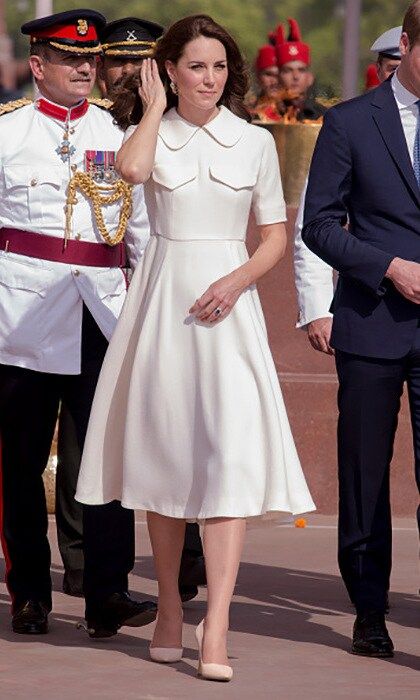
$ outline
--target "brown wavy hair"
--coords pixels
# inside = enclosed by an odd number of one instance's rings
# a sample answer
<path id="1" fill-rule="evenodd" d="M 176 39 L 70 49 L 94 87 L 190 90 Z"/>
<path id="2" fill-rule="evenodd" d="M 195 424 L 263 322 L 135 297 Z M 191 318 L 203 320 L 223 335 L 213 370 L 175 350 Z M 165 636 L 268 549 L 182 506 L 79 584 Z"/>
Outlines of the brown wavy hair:
<path id="1" fill-rule="evenodd" d="M 138 92 L 139 87 L 141 83 L 139 70 L 126 77 L 115 90 L 113 95 L 114 101 L 110 111 L 117 125 L 124 131 L 131 125 L 138 124 L 142 117 L 143 113 L 143 109 L 141 99 Z"/>
<path id="2" fill-rule="evenodd" d="M 160 75 L 166 90 L 167 100 L 167 106 L 166 111 L 178 104 L 178 97 L 171 92 L 169 85 L 170 81 L 165 68 L 165 62 L 170 61 L 175 64 L 179 61 L 184 51 L 185 45 L 201 36 L 218 40 L 225 47 L 227 59 L 228 75 L 224 90 L 218 105 L 223 105 L 239 117 L 250 120 L 250 116 L 244 104 L 244 100 L 249 84 L 246 66 L 238 46 L 232 36 L 209 16 L 200 14 L 186 17 L 172 24 L 157 44 L 155 55 Z M 116 93 L 112 112 L 116 122 L 121 128 L 126 129 L 129 125 L 138 123 L 142 115 L 142 106 L 138 91 L 140 80 L 138 73 L 127 78 L 122 84 Z"/>

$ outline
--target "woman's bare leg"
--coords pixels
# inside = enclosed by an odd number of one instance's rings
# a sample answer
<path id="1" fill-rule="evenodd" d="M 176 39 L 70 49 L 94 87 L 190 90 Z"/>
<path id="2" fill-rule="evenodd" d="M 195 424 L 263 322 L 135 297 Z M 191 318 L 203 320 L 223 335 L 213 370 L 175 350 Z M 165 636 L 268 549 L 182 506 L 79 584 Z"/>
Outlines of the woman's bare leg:
<path id="1" fill-rule="evenodd" d="M 208 599 L 204 630 L 203 653 L 203 662 L 208 663 L 214 663 L 228 665 L 227 650 L 227 633 L 229 625 L 229 609 L 235 586 L 243 545 L 246 526 L 246 520 L 241 518 L 216 518 L 206 520 L 203 539 L 207 578 Z"/>
<path id="2" fill-rule="evenodd" d="M 152 642 L 152 647 L 161 647 L 178 648 L 182 646 L 182 607 L 179 592 L 178 583 L 181 555 L 183 547 L 185 534 L 185 520 L 166 517 L 152 512 L 147 512 L 147 519 L 150 538 L 153 552 L 155 569 L 158 582 L 158 616 Z"/>

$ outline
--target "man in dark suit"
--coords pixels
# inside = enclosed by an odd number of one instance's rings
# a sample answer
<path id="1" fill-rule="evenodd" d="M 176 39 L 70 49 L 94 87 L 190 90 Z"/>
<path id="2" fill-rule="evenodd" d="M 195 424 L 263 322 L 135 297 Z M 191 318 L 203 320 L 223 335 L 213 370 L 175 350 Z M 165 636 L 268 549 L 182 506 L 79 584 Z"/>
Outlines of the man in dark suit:
<path id="1" fill-rule="evenodd" d="M 393 655 L 393 646 L 385 625 L 385 607 L 391 567 L 391 521 L 389 491 L 389 471 L 403 385 L 407 381 L 412 422 L 417 482 L 420 483 L 420 148 L 419 135 L 420 75 L 420 0 L 414 0 L 405 15 L 400 45 L 401 65 L 392 77 L 367 94 L 336 106 L 327 112 L 314 154 L 309 180 L 302 236 L 307 246 L 339 272 L 339 280 L 332 307 L 334 315 L 331 344 L 335 351 L 339 385 L 338 459 L 339 463 L 339 565 L 346 587 L 357 612 L 353 635 L 352 653 L 385 657 Z M 342 227 L 349 220 L 348 232 Z"/>

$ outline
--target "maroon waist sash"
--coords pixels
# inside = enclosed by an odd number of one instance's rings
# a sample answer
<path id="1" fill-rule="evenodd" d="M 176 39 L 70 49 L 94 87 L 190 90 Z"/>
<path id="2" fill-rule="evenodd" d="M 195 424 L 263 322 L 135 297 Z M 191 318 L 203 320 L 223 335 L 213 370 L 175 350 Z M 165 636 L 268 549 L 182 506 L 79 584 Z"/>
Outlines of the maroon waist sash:
<path id="1" fill-rule="evenodd" d="M 53 236 L 9 228 L 1 228 L 0 233 L 0 250 L 49 261 L 66 263 L 72 265 L 89 266 L 109 268 L 126 266 L 126 259 L 125 246 L 123 242 L 113 247 L 106 244 L 74 240 L 68 240 L 66 246 L 64 239 Z"/>

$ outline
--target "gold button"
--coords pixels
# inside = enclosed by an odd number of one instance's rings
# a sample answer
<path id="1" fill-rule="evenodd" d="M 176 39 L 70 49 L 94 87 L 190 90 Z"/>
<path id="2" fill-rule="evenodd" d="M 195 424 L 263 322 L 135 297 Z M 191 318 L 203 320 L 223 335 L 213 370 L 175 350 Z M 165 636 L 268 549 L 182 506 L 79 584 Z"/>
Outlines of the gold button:
<path id="1" fill-rule="evenodd" d="M 81 238 L 81 234 L 79 233 L 78 232 L 75 236 L 76 241 L 77 240 L 80 240 Z"/>
<path id="2" fill-rule="evenodd" d="M 74 276 L 78 276 L 80 275 L 80 271 L 77 269 L 76 268 L 73 272 Z"/>
<path id="3" fill-rule="evenodd" d="M 33 187 L 37 185 L 38 183 L 37 177 L 36 179 L 35 177 L 31 179 L 30 184 Z"/>

